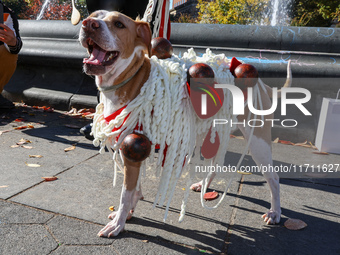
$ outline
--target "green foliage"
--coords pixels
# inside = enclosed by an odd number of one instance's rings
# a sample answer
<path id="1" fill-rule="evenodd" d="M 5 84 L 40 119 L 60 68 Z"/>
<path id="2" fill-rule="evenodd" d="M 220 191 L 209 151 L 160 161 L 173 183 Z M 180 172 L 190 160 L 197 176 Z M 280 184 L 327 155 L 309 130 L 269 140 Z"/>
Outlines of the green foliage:
<path id="1" fill-rule="evenodd" d="M 340 4 L 339 0 L 295 0 L 293 8 L 293 21 L 304 19 L 304 17 L 308 17 L 308 22 L 304 25 L 309 26 L 320 26 L 318 27 L 330 26 L 332 22 L 337 19 L 339 20 L 340 14 Z"/>
<path id="2" fill-rule="evenodd" d="M 200 23 L 211 23 L 234 24 L 260 24 L 263 19 L 263 13 L 267 12 L 268 4 L 269 0 L 218 0 L 214 1 L 198 0 L 197 8 L 199 9 L 199 14 L 198 19 Z"/>
<path id="3" fill-rule="evenodd" d="M 197 23 L 197 20 L 190 15 L 191 14 L 186 13 L 182 13 L 177 17 L 171 17 L 170 15 L 171 21 L 171 22 L 178 23 Z"/>
<path id="4" fill-rule="evenodd" d="M 269 13 L 272 0 L 198 0 L 197 8 L 199 9 L 198 20 L 201 23 L 239 24 L 247 25 L 250 24 L 269 24 L 268 18 L 266 18 L 266 13 Z M 298 26 L 330 26 L 333 21 L 340 20 L 340 0 L 292 0 L 291 25 Z M 289 0 L 281 0 L 285 2 Z"/>

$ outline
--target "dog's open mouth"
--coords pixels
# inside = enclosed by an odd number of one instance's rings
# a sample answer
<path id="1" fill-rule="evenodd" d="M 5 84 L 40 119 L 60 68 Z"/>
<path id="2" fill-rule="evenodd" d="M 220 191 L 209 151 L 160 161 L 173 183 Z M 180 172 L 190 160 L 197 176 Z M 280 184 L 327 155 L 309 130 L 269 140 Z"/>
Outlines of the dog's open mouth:
<path id="1" fill-rule="evenodd" d="M 86 64 L 94 65 L 99 66 L 108 66 L 113 64 L 118 57 L 120 52 L 116 51 L 106 51 L 96 44 L 95 44 L 93 40 L 89 39 L 87 42 L 88 47 L 88 51 L 90 55 L 90 57 L 88 58 L 84 58 L 83 63 Z"/>

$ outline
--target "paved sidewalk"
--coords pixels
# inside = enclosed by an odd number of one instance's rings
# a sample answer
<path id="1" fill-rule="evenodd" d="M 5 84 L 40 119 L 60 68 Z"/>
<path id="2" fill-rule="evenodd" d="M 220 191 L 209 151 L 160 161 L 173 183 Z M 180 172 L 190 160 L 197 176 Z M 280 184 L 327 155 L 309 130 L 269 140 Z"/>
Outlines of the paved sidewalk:
<path id="1" fill-rule="evenodd" d="M 116 238 L 109 239 L 97 237 L 97 233 L 108 221 L 109 207 L 114 206 L 118 209 L 121 186 L 112 188 L 113 168 L 109 153 L 100 155 L 90 142 L 79 134 L 78 129 L 91 121 L 87 119 L 70 117 L 59 111 L 49 112 L 29 107 L 20 106 L 10 112 L 0 114 L 0 142 L 1 146 L 0 161 L 0 254 L 8 255 L 17 254 L 190 254 L 212 253 L 241 254 L 340 254 L 339 232 L 340 228 L 340 168 L 338 173 L 315 173 L 303 166 L 301 174 L 282 174 L 281 187 L 282 221 L 275 226 L 266 226 L 260 217 L 269 207 L 270 196 L 264 178 L 257 174 L 245 175 L 237 174 L 229 194 L 218 209 L 212 211 L 203 209 L 200 204 L 199 193 L 190 192 L 186 216 L 184 222 L 178 223 L 181 201 L 184 193 L 185 181 L 179 181 L 167 221 L 163 223 L 164 207 L 151 208 L 158 182 L 149 169 L 148 176 L 142 180 L 144 200 L 140 201 L 134 216 L 126 225 L 126 231 Z M 273 144 L 273 156 L 275 165 L 289 168 L 305 164 L 318 165 L 340 164 L 340 155 L 316 155 L 311 148 L 279 144 Z M 226 164 L 235 164 L 244 148 L 244 140 L 235 138 L 231 142 Z M 294 231 L 284 228 L 284 222 L 289 218 L 301 219 L 309 225 L 304 230 Z M 213 183 L 213 188 L 221 193 L 226 183 L 220 179 Z M 46 182 L 40 177 L 57 176 L 59 180 Z M 248 155 L 243 163 L 249 167 L 254 164 Z M 121 184 L 123 175 L 119 172 L 117 184 Z M 21 126 L 34 127 L 23 129 L 13 129 Z M 42 155 L 40 158 L 29 157 L 33 155 Z M 212 206 L 216 201 L 206 202 Z M 66 153 L 65 148 L 73 148 Z"/>

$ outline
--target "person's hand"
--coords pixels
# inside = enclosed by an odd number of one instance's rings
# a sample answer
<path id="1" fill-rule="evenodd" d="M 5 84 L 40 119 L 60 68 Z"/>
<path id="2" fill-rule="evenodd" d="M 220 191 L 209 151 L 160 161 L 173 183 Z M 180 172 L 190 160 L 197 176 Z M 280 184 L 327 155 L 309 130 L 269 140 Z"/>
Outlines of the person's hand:
<path id="1" fill-rule="evenodd" d="M 0 41 L 4 42 L 5 43 L 9 46 L 15 46 L 17 42 L 17 39 L 13 30 L 11 30 L 8 26 L 4 24 L 0 24 Z"/>

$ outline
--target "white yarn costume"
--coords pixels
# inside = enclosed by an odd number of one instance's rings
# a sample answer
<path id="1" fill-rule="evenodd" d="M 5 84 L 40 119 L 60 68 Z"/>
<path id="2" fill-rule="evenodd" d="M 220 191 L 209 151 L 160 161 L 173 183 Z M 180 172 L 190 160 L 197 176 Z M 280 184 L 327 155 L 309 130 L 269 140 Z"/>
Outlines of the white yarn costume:
<path id="1" fill-rule="evenodd" d="M 166 203 L 165 221 L 171 201 L 178 180 L 185 171 L 189 171 L 189 178 L 182 206 L 180 220 L 182 220 L 185 213 L 185 207 L 192 178 L 195 174 L 194 167 L 189 166 L 202 164 L 199 150 L 205 136 L 211 127 L 214 119 L 233 119 L 232 112 L 232 98 L 228 90 L 223 89 L 225 98 L 223 105 L 216 115 L 206 120 L 198 118 L 192 106 L 186 86 L 187 78 L 187 68 L 196 63 L 206 63 L 214 70 L 216 82 L 220 84 L 234 84 L 234 78 L 229 69 L 229 61 L 224 54 L 215 55 L 208 48 L 202 57 L 198 57 L 193 49 L 189 49 L 181 58 L 175 55 L 168 59 L 161 60 L 154 56 L 150 58 L 151 70 L 149 78 L 142 87 L 139 95 L 129 103 L 125 109 L 114 119 L 106 124 L 103 114 L 104 107 L 102 102 L 97 106 L 92 129 L 95 138 L 93 142 L 95 146 L 100 146 L 100 153 L 104 152 L 105 146 L 114 151 L 113 156 L 115 166 L 114 185 L 115 183 L 117 167 L 121 168 L 122 160 L 118 152 L 123 139 L 130 133 L 139 132 L 147 136 L 152 143 L 151 153 L 148 159 L 143 162 L 138 181 L 137 189 L 139 189 L 141 174 L 145 175 L 146 164 L 156 164 L 156 176 L 160 176 L 159 188 L 153 204 L 162 206 Z M 214 143 L 215 131 L 220 136 L 221 143 L 217 154 L 211 162 L 215 164 L 223 165 L 231 130 L 230 125 L 216 125 L 212 133 L 211 142 Z M 157 161 L 155 157 L 155 148 L 156 144 L 160 145 Z M 133 131 L 137 124 L 143 126 L 142 130 Z M 113 133 L 112 129 L 120 127 L 121 128 Z M 192 156 L 196 146 L 196 156 Z M 165 154 L 164 151 L 166 144 L 168 148 Z M 130 115 L 125 122 L 126 115 Z M 117 142 L 115 138 L 120 135 Z M 163 159 L 164 163 L 162 168 Z"/>

